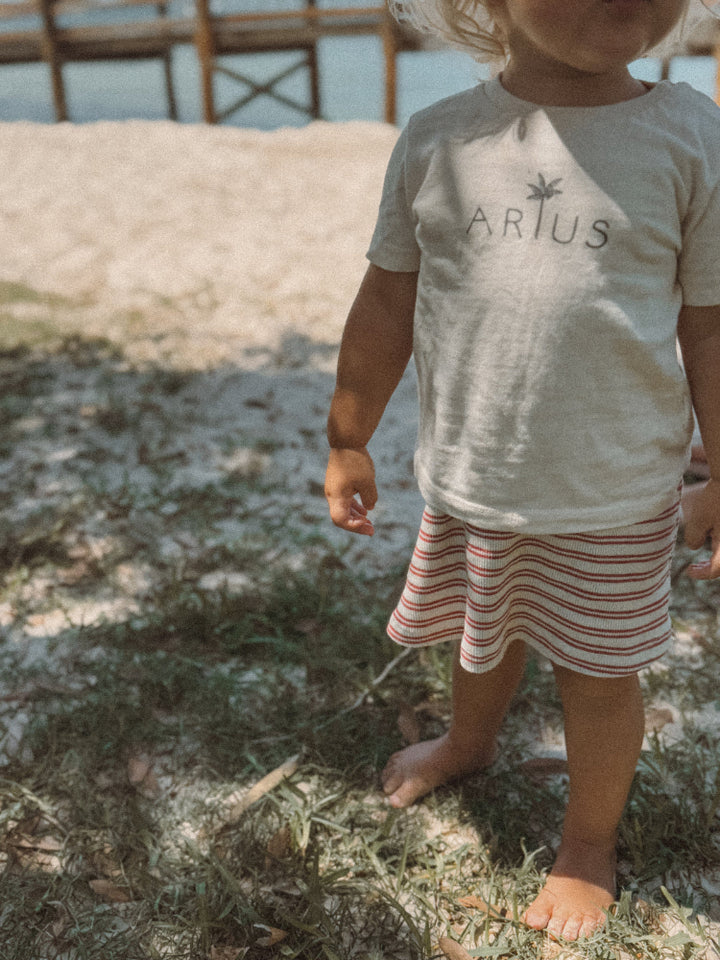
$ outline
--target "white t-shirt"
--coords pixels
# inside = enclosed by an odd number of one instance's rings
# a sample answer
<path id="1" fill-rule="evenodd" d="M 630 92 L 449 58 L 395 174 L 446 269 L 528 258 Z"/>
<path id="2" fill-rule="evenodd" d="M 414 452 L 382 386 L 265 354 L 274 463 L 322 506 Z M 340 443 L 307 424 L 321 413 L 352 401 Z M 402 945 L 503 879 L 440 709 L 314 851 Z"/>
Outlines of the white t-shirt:
<path id="1" fill-rule="evenodd" d="M 598 107 L 542 107 L 513 97 L 496 78 L 412 116 L 391 157 L 369 260 L 387 271 L 419 271 L 414 343 L 419 385 L 420 423 L 415 469 L 421 492 L 430 506 L 491 529 L 547 533 L 577 532 L 629 524 L 652 517 L 673 503 L 686 461 L 693 427 L 688 387 L 676 354 L 676 326 L 681 303 L 699 306 L 720 303 L 720 111 L 709 98 L 685 84 L 660 83 L 634 100 Z"/>

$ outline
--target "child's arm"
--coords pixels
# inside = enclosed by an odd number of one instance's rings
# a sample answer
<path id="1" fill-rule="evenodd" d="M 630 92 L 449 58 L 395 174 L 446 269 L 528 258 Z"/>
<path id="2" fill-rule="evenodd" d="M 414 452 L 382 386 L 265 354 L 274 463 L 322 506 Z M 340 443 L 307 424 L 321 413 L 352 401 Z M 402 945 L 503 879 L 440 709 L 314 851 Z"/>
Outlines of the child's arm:
<path id="1" fill-rule="evenodd" d="M 685 523 L 685 542 L 693 549 L 701 548 L 708 535 L 712 535 L 712 556 L 709 561 L 692 565 L 688 572 L 694 579 L 710 579 L 720 577 L 720 305 L 704 307 L 684 306 L 681 312 L 678 325 L 678 333 L 685 369 L 710 471 L 710 478 L 707 485 L 694 501 L 690 514 Z"/>
<path id="2" fill-rule="evenodd" d="M 366 447 L 380 420 L 383 412 L 406 367 L 412 352 L 413 322 L 418 273 L 395 273 L 370 265 L 348 317 L 341 344 L 336 385 L 329 416 L 327 436 L 331 448 L 325 483 L 325 491 L 333 524 L 352 532 L 371 535 L 375 530 L 366 513 L 376 504 L 377 494 L 374 478 L 374 466 Z"/>

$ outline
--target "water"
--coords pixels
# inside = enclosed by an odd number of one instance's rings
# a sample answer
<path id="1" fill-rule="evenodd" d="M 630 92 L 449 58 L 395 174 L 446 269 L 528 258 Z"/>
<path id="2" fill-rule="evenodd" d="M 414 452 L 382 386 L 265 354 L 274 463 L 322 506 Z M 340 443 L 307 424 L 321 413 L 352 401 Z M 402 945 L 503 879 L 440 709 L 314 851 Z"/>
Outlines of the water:
<path id="1" fill-rule="evenodd" d="M 167 106 L 163 68 L 159 61 L 66 64 L 64 74 L 70 116 L 74 122 L 133 119 L 165 119 Z M 318 44 L 323 118 L 332 121 L 362 120 L 379 121 L 383 118 L 384 85 L 382 51 L 378 37 L 326 38 Z M 403 124 L 412 112 L 440 98 L 469 87 L 487 75 L 486 69 L 458 51 L 424 51 L 399 54 L 398 63 L 398 123 Z M 29 121 L 47 123 L 54 122 L 49 72 L 44 64 L 0 66 L 0 121 Z M 200 72 L 193 46 L 176 46 L 173 56 L 173 70 L 180 122 L 202 123 Z M 231 124 L 266 129 L 307 124 L 308 117 L 263 95 L 227 121 Z M 260 83 L 300 59 L 295 53 L 224 57 L 228 66 Z M 687 81 L 710 96 L 714 96 L 717 64 L 713 58 L 685 57 L 672 61 L 671 79 Z M 309 102 L 307 70 L 301 70 L 281 82 L 276 89 L 295 100 Z M 234 102 L 249 89 L 219 76 L 216 80 L 217 102 L 219 109 Z M 659 78 L 660 62 L 650 59 L 634 63 L 633 72 L 642 79 L 653 80 Z"/>

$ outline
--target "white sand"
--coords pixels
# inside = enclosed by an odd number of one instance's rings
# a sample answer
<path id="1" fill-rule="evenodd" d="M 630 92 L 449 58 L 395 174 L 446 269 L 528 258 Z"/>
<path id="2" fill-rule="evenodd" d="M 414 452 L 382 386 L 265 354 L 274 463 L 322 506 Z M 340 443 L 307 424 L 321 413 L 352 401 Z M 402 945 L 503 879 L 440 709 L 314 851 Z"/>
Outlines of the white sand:
<path id="1" fill-rule="evenodd" d="M 166 297 L 182 305 L 187 321 L 182 332 L 192 338 L 191 321 L 202 323 L 202 341 L 211 355 L 222 341 L 227 358 L 248 347 L 277 345 L 284 334 L 301 332 L 314 340 L 336 341 L 345 311 L 363 270 L 363 256 L 375 214 L 384 167 L 397 132 L 389 126 L 366 124 L 334 125 L 318 123 L 307 128 L 274 133 L 162 123 L 130 122 L 72 126 L 2 125 L 0 140 L 0 240 L 3 252 L 0 277 L 57 294 L 90 299 L 99 314 L 158 307 Z M 190 354 L 192 364 L 203 362 Z"/>
<path id="2" fill-rule="evenodd" d="M 44 295 L 35 302 L 26 295 L 5 309 L 32 342 L 33 324 L 46 336 L 47 329 L 111 339 L 134 364 L 153 362 L 171 368 L 220 371 L 202 399 L 203 415 L 195 427 L 178 424 L 178 441 L 191 459 L 181 472 L 183 481 L 214 482 L 226 467 L 212 441 L 214 428 L 232 432 L 236 420 L 240 459 L 250 457 L 254 442 L 277 449 L 261 466 L 276 481 L 286 481 L 295 507 L 342 549 L 350 538 L 330 526 L 318 487 L 323 478 L 325 458 L 324 427 L 342 325 L 367 263 L 364 258 L 376 214 L 384 170 L 398 131 L 382 124 L 324 124 L 273 132 L 132 121 L 81 126 L 0 125 L 0 283 L 22 285 Z M 353 543 L 351 556 L 382 568 L 405 559 L 419 522 L 420 502 L 413 482 L 411 461 L 415 429 L 415 392 L 411 372 L 400 388 L 373 445 L 381 490 L 376 537 Z M 58 457 L 57 474 L 69 467 L 56 449 L 40 444 L 34 456 L 45 464 Z M 128 464 L 139 483 L 143 468 Z M 258 498 L 258 510 L 273 508 Z"/>

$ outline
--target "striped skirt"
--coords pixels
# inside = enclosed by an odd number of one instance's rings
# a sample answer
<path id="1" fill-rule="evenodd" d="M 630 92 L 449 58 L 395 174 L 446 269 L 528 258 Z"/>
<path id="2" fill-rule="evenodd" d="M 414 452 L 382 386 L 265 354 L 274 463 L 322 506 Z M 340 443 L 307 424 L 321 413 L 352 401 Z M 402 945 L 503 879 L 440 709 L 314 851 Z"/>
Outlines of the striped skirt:
<path id="1" fill-rule="evenodd" d="M 450 639 L 460 640 L 460 660 L 468 672 L 483 673 L 498 665 L 512 641 L 521 640 L 544 654 L 554 663 L 594 677 L 628 676 L 661 657 L 672 641 L 669 605 L 671 559 L 677 531 L 678 505 L 650 520 L 619 528 L 571 535 L 532 535 L 486 530 L 426 507 L 404 590 L 387 628 L 389 636 L 400 644 L 419 647 Z"/>

